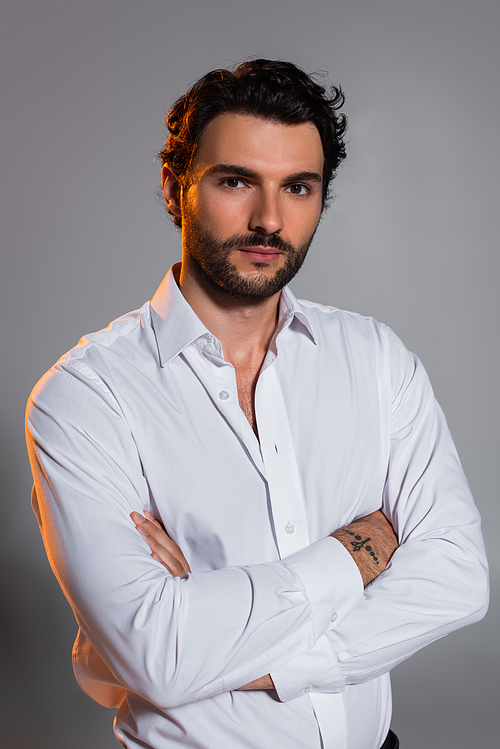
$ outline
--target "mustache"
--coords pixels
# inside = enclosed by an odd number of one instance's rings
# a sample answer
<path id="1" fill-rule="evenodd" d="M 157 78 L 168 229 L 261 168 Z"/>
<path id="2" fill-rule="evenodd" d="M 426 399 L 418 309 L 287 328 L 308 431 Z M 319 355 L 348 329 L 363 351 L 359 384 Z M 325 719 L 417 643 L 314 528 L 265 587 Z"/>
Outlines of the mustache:
<path id="1" fill-rule="evenodd" d="M 225 240 L 222 244 L 223 249 L 228 251 L 242 247 L 267 247 L 276 249 L 284 253 L 292 253 L 296 250 L 292 244 L 284 240 L 279 235 L 275 234 L 265 237 L 255 233 L 251 233 L 246 235 L 238 235 Z"/>

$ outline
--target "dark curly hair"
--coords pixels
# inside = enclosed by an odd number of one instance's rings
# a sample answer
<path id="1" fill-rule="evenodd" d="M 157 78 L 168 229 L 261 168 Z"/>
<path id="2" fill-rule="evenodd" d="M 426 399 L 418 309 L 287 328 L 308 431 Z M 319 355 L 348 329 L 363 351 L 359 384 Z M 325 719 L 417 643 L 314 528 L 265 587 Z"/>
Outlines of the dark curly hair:
<path id="1" fill-rule="evenodd" d="M 320 135 L 324 154 L 322 200 L 323 209 L 327 207 L 330 197 L 330 184 L 346 154 L 345 143 L 343 139 L 347 126 L 347 116 L 338 112 L 344 102 L 344 95 L 341 88 L 333 86 L 328 90 L 312 77 L 292 63 L 279 60 L 255 59 L 240 64 L 234 71 L 219 69 L 208 73 L 201 78 L 182 96 L 177 100 L 167 114 L 165 122 L 169 132 L 164 149 L 159 152 L 161 163 L 171 168 L 181 185 L 185 185 L 188 173 L 204 130 L 211 120 L 221 114 L 238 112 L 288 124 L 314 123 Z M 174 225 L 181 226 L 180 217 L 173 217 Z"/>

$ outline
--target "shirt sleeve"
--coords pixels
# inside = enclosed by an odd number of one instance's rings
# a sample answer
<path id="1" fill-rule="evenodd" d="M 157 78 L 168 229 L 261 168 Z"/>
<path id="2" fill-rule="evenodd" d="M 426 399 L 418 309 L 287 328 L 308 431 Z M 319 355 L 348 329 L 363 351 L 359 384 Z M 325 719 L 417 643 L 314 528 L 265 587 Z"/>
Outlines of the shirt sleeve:
<path id="1" fill-rule="evenodd" d="M 271 673 L 281 701 L 293 699 L 309 691 L 340 692 L 347 685 L 365 682 L 382 675 L 426 645 L 456 629 L 479 620 L 486 613 L 488 598 L 488 579 L 486 558 L 480 527 L 480 517 L 473 500 L 443 413 L 436 401 L 426 373 L 418 358 L 409 352 L 390 329 L 384 328 L 387 338 L 387 352 L 392 382 L 391 443 L 382 507 L 397 533 L 400 545 L 385 571 L 368 586 L 358 607 L 348 616 L 330 624 L 325 633 L 312 648 Z"/>
<path id="2" fill-rule="evenodd" d="M 129 512 L 148 505 L 148 487 L 133 438 L 113 393 L 106 389 L 93 369 L 80 360 L 76 364 L 58 365 L 35 387 L 27 408 L 27 441 L 34 478 L 33 503 L 52 568 L 73 610 L 80 629 L 74 652 L 75 672 L 82 688 L 103 705 L 118 706 L 127 690 L 132 690 L 163 710 L 237 688 L 284 664 L 314 645 L 330 624 L 332 605 L 347 618 L 364 594 L 357 568 L 346 561 L 346 550 L 334 539 L 326 538 L 282 561 L 191 574 L 176 579 L 150 557 L 150 549 L 135 529 Z"/>

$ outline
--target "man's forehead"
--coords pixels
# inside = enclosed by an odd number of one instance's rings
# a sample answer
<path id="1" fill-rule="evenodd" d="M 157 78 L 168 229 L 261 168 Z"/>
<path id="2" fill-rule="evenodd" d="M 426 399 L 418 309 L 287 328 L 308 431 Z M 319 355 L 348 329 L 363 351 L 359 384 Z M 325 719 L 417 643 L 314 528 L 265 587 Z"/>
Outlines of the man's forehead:
<path id="1" fill-rule="evenodd" d="M 218 163 L 250 165 L 257 170 L 267 167 L 281 167 L 286 171 L 322 171 L 323 151 L 319 133 L 314 123 L 287 124 L 277 121 L 241 113 L 229 113 L 216 116 L 207 126 L 200 140 L 192 166 L 204 169 Z"/>

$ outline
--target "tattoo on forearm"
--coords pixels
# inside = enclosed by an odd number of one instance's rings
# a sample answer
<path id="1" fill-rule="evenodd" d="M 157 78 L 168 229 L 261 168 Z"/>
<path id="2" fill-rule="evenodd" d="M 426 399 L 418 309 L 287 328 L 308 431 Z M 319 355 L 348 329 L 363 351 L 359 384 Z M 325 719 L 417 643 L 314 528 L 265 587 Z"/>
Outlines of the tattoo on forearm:
<path id="1" fill-rule="evenodd" d="M 350 535 L 354 537 L 355 540 L 351 542 L 351 546 L 353 547 L 353 551 L 357 552 L 364 548 L 369 554 L 374 562 L 378 565 L 379 563 L 378 559 L 376 555 L 371 546 L 367 545 L 371 538 L 369 537 L 362 540 L 362 536 L 358 535 L 351 531 L 344 528 L 343 531 Z"/>

